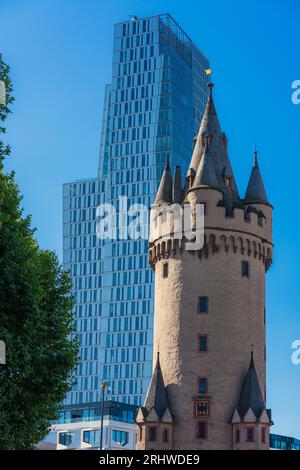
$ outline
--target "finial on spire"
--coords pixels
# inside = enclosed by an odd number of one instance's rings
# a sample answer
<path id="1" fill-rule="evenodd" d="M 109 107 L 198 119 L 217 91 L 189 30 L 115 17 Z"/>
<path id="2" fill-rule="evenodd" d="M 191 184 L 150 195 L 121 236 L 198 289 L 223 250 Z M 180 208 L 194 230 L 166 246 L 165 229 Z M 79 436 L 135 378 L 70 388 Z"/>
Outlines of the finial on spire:
<path id="1" fill-rule="evenodd" d="M 215 85 L 211 82 L 209 83 L 207 84 L 209 85 L 207 85 L 209 89 L 209 93 L 211 97 L 212 94 L 212 90 L 214 86 Z"/>
<path id="2" fill-rule="evenodd" d="M 251 351 L 251 360 L 253 360 L 254 352 L 254 339 L 252 336 Z"/>
<path id="3" fill-rule="evenodd" d="M 258 153 L 257 147 L 255 144 L 254 157 L 254 167 L 257 167 L 258 165 L 258 157 L 257 159 Z"/>

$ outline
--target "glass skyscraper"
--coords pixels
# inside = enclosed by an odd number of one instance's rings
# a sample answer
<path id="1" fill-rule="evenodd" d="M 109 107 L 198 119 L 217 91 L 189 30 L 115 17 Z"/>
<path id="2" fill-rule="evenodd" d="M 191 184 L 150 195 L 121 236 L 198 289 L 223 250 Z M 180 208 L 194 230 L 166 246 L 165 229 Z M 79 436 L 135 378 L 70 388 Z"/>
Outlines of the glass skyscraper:
<path id="1" fill-rule="evenodd" d="M 147 240 L 121 239 L 120 234 L 116 240 L 97 238 L 97 206 L 106 203 L 113 204 L 117 212 L 117 220 L 121 225 L 127 217 L 120 205 L 120 197 L 127 197 L 127 206 L 134 204 L 144 204 L 149 208 L 154 198 L 168 154 L 172 165 L 179 165 L 185 170 L 192 155 L 194 136 L 198 129 L 207 99 L 207 77 L 205 70 L 209 68 L 209 62 L 191 40 L 169 14 L 140 19 L 134 16 L 130 21 L 114 25 L 112 83 L 106 86 L 102 124 L 100 154 L 97 177 L 65 184 L 63 189 L 64 229 L 64 266 L 71 271 L 76 305 L 74 313 L 80 342 L 80 362 L 75 373 L 75 387 L 66 397 L 65 404 L 78 404 L 100 400 L 100 385 L 103 380 L 108 383 L 109 399 L 138 405 L 143 401 L 151 375 L 152 363 L 153 289 L 153 274 L 148 265 Z"/>

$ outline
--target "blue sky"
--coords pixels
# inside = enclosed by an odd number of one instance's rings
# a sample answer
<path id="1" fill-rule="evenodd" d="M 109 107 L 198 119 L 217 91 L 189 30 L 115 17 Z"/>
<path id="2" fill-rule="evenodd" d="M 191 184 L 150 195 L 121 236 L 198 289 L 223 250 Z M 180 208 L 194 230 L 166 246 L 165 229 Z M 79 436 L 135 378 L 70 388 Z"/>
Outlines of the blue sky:
<path id="1" fill-rule="evenodd" d="M 6 167 L 14 169 L 23 194 L 25 211 L 31 213 L 41 247 L 54 249 L 61 258 L 62 246 L 62 183 L 96 175 L 104 88 L 111 76 L 112 26 L 114 22 L 124 21 L 131 15 L 145 16 L 169 12 L 210 59 L 213 73 L 215 99 L 222 126 L 229 139 L 229 150 L 240 192 L 244 193 L 252 164 L 254 144 L 258 145 L 260 166 L 270 200 L 274 206 L 274 230 L 275 252 L 274 263 L 267 276 L 268 368 L 268 404 L 273 410 L 274 432 L 300 437 L 300 365 L 296 366 L 291 363 L 291 343 L 300 337 L 300 251 L 298 229 L 300 157 L 299 143 L 300 107 L 291 103 L 291 83 L 300 78 L 299 45 L 299 28 L 300 4 L 298 0 L 253 0 L 244 3 L 239 0 L 190 1 L 144 0 L 42 0 L 0 0 L 0 50 L 11 67 L 16 101 L 13 107 L 14 112 L 7 122 L 8 130 L 7 138 L 13 147 L 13 153 Z"/>

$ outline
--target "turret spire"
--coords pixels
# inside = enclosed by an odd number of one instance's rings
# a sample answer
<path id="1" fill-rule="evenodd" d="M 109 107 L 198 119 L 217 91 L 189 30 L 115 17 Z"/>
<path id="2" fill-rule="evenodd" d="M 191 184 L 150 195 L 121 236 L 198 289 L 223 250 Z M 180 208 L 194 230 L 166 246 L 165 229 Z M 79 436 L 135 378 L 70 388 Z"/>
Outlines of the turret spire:
<path id="1" fill-rule="evenodd" d="M 180 166 L 177 165 L 175 169 L 174 176 L 172 192 L 173 203 L 179 203 L 181 202 L 182 194 L 182 186 L 181 173 Z"/>
<path id="2" fill-rule="evenodd" d="M 154 203 L 155 205 L 164 204 L 172 204 L 173 200 L 172 195 L 173 186 L 173 182 L 170 168 L 169 155 L 167 154 L 165 169 L 164 170 L 156 196 Z"/>
<path id="3" fill-rule="evenodd" d="M 207 185 L 215 187 L 223 192 L 227 215 L 231 215 L 234 208 L 239 206 L 241 203 L 237 187 L 233 173 L 227 149 L 227 140 L 226 135 L 222 132 L 215 107 L 213 96 L 213 83 L 208 83 L 209 93 L 206 108 L 201 123 L 187 175 L 188 180 L 192 179 L 192 183 L 196 186 L 191 175 L 200 173 L 202 179 L 203 168 L 203 164 L 208 165 L 206 161 L 202 162 L 203 157 L 205 152 L 209 151 L 211 163 L 209 163 L 210 168 L 208 172 L 210 176 Z M 226 176 L 230 176 L 230 186 L 227 183 L 228 178 L 224 178 L 224 171 L 226 171 Z M 199 185 L 199 180 L 196 184 Z M 215 175 L 212 174 L 214 171 Z"/>
<path id="4" fill-rule="evenodd" d="M 220 124 L 219 123 L 214 103 L 212 90 L 214 85 L 210 82 L 208 85 L 209 90 L 209 94 L 207 104 L 203 116 L 194 149 L 190 165 L 190 169 L 193 169 L 196 173 L 200 162 L 203 151 L 204 141 L 205 140 L 204 136 L 211 136 L 214 134 L 221 134 Z"/>
<path id="5" fill-rule="evenodd" d="M 206 142 L 204 150 L 201 161 L 199 166 L 194 180 L 193 187 L 194 188 L 201 186 L 206 186 L 211 187 L 218 188 L 218 183 L 213 159 L 209 151 L 208 142 Z"/>
<path id="6" fill-rule="evenodd" d="M 261 390 L 255 366 L 254 361 L 254 357 L 253 350 L 251 350 L 251 356 L 249 368 L 245 378 L 243 384 L 239 401 L 237 409 L 241 418 L 243 419 L 248 410 L 251 408 L 257 419 L 259 419 L 261 415 L 262 411 L 266 409 L 265 402 Z"/>
<path id="7" fill-rule="evenodd" d="M 165 387 L 161 369 L 159 357 L 160 355 L 158 351 L 157 353 L 156 365 L 152 375 L 145 402 L 144 406 L 144 410 L 149 414 L 153 407 L 159 418 L 162 418 L 166 410 L 170 411 L 170 407 L 169 402 L 167 391 Z"/>
<path id="8" fill-rule="evenodd" d="M 269 204 L 265 189 L 263 181 L 258 164 L 258 156 L 257 158 L 258 153 L 255 147 L 254 156 L 254 161 L 253 166 L 250 177 L 246 192 L 245 199 L 246 202 L 253 202 Z"/>

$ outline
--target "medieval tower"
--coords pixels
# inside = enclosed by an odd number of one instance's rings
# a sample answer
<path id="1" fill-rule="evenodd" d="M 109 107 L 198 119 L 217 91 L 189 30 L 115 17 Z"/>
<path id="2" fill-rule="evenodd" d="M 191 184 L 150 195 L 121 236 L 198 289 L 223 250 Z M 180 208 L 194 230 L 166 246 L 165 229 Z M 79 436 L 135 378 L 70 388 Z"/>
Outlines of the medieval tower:
<path id="1" fill-rule="evenodd" d="M 163 228 L 150 235 L 149 260 L 155 274 L 154 365 L 153 373 L 144 406 L 139 409 L 136 420 L 138 425 L 137 449 L 169 450 L 245 449 L 268 449 L 271 414 L 266 405 L 265 274 L 272 262 L 272 207 L 268 201 L 255 152 L 254 162 L 245 197 L 240 198 L 227 150 L 227 137 L 221 130 L 213 100 L 211 83 L 210 94 L 199 132 L 195 140 L 194 150 L 183 190 L 181 186 L 180 168 L 176 167 L 173 178 L 167 161 L 154 204 L 158 210 L 157 223 L 162 228 L 167 214 L 162 209 L 177 203 L 182 210 L 188 204 L 194 217 L 192 230 L 197 222 L 196 205 L 201 205 L 204 215 L 204 245 L 195 250 L 187 249 L 187 236 L 178 237 L 174 225 L 166 236 Z"/>

